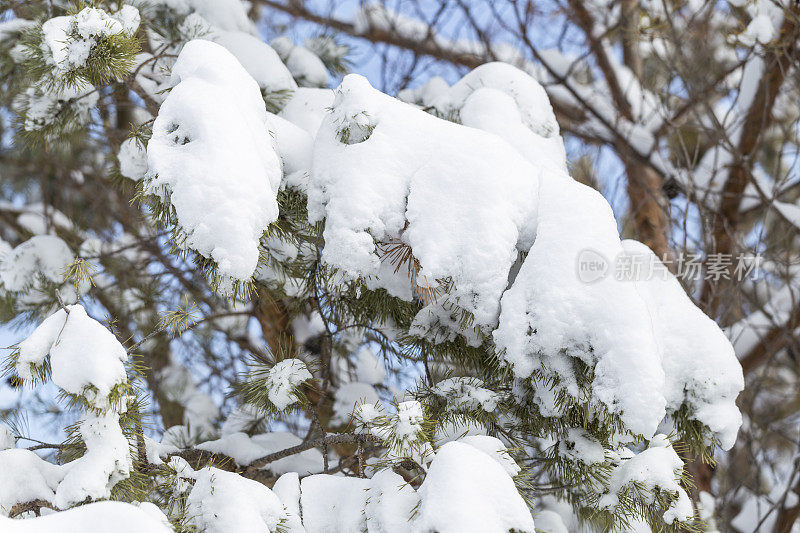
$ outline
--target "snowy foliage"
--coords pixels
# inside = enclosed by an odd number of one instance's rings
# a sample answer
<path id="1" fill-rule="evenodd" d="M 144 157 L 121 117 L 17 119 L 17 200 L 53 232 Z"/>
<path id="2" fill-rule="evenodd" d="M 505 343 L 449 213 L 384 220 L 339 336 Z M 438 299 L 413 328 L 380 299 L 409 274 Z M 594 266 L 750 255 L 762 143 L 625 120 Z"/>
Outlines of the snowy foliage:
<path id="1" fill-rule="evenodd" d="M 327 85 L 346 70 L 346 49 L 326 35 L 297 44 L 284 35 L 264 44 L 241 0 L 162 0 L 92 7 L 45 18 L 20 37 L 23 61 L 34 74 L 14 99 L 22 130 L 43 142 L 112 117 L 131 130 L 129 137 L 107 135 L 108 150 L 81 167 L 111 173 L 107 160 L 114 160 L 125 199 L 118 207 L 142 225 L 136 233 L 103 219 L 97 231 L 42 209 L 14 222 L 36 236 L 0 244 L 0 295 L 37 326 L 11 353 L 5 371 L 16 383 L 56 389 L 60 404 L 77 419 L 53 458 L 24 448 L 21 428 L 0 426 L 0 512 L 32 527 L 70 529 L 75 523 L 120 521 L 150 531 L 439 533 L 564 531 L 563 506 L 587 527 L 624 532 L 635 527 L 673 530 L 697 526 L 680 446 L 709 461 L 715 448 L 730 449 L 743 421 L 735 402 L 745 383 L 733 347 L 715 322 L 701 311 L 651 250 L 639 241 L 623 240 L 611 206 L 597 190 L 572 178 L 556 115 L 543 85 L 524 71 L 501 61 L 484 64 L 451 85 L 440 78 L 393 98 L 357 74 L 346 74 L 332 91 Z M 575 267 L 583 255 L 645 261 L 648 279 L 581 278 Z M 377 8 L 363 8 L 355 28 L 391 28 L 409 38 L 422 35 L 419 25 Z M 773 12 L 760 7 L 741 39 L 768 42 Z"/>

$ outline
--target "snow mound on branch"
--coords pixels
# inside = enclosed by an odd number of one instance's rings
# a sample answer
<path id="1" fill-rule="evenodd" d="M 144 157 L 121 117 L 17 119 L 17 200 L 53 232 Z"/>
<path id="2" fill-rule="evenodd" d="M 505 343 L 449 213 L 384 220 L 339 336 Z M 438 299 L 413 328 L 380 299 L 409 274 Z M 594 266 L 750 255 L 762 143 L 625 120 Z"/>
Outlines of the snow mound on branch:
<path id="1" fill-rule="evenodd" d="M 541 179 L 538 227 L 536 239 L 511 288 L 503 295 L 499 326 L 493 335 L 502 359 L 511 365 L 517 378 L 528 378 L 536 371 L 541 374 L 536 400 L 546 416 L 559 416 L 552 399 L 553 390 L 544 380 L 554 377 L 558 390 L 562 390 L 578 401 L 581 397 L 579 379 L 575 372 L 573 357 L 595 371 L 590 393 L 612 413 L 616 413 L 632 432 L 647 436 L 653 435 L 665 413 L 664 376 L 646 305 L 633 284 L 609 275 L 589 283 L 582 281 L 577 270 L 579 261 L 587 252 L 594 257 L 615 258 L 623 252 L 615 220 L 610 207 L 600 193 L 573 180 L 564 173 L 544 171 Z"/>
<path id="2" fill-rule="evenodd" d="M 106 501 L 88 504 L 65 511 L 40 517 L 21 520 L 12 520 L 0 516 L 0 530 L 6 533 L 50 533 L 54 532 L 87 533 L 98 533 L 110 531 L 117 533 L 171 533 L 172 529 L 143 505 L 139 506 L 127 503 Z"/>
<path id="3" fill-rule="evenodd" d="M 0 278 L 6 290 L 13 291 L 21 291 L 31 284 L 36 282 L 35 276 L 39 274 L 48 281 L 54 283 L 62 282 L 67 268 L 74 260 L 74 256 L 65 242 L 56 236 L 46 235 L 37 235 L 19 245 L 0 259 Z"/>
<path id="4" fill-rule="evenodd" d="M 528 250 L 535 234 L 538 171 L 496 135 L 441 120 L 373 89 L 363 77 L 348 74 L 337 91 L 332 111 L 324 120 L 317 136 L 309 192 L 309 219 L 314 222 L 325 219 L 323 260 L 352 278 L 367 277 L 370 288 L 384 288 L 396 297 L 409 298 L 412 287 L 404 266 L 399 272 L 377 245 L 409 247 L 421 268 L 416 281 L 426 287 L 435 287 L 439 278 L 451 278 L 455 287 L 449 295 L 455 305 L 473 315 L 477 326 L 493 326 L 497 319 L 499 299 L 508 282 L 508 274 L 520 250 Z"/>
<path id="5" fill-rule="evenodd" d="M 493 62 L 478 66 L 451 87 L 441 78 L 433 77 L 424 85 L 416 89 L 401 91 L 398 96 L 403 100 L 434 109 L 439 116 L 457 118 L 462 124 L 497 134 L 513 146 L 530 161 L 537 165 L 550 165 L 566 172 L 566 155 L 558 124 L 544 88 L 533 78 L 521 70 L 507 63 Z"/>
<path id="6" fill-rule="evenodd" d="M 55 491 L 66 472 L 64 468 L 50 463 L 42 459 L 33 452 L 26 449 L 12 449 L 0 451 L 0 470 L 2 474 L 0 478 L 0 515 L 8 515 L 15 505 L 36 500 L 41 500 L 52 504 L 55 497 Z M 0 526 L 6 525 L 0 518 Z M 2 532 L 7 530 L 1 527 Z"/>
<path id="7" fill-rule="evenodd" d="M 521 470 L 514 459 L 510 455 L 505 445 L 498 438 L 484 435 L 475 435 L 473 436 L 465 436 L 457 440 L 457 442 L 467 444 L 485 453 L 500 464 L 509 476 L 516 476 Z"/>
<path id="8" fill-rule="evenodd" d="M 58 487 L 54 502 L 58 508 L 67 508 L 87 500 L 96 500 L 110 498 L 112 488 L 120 481 L 128 477 L 132 466 L 129 444 L 123 433 L 119 423 L 119 416 L 115 412 L 102 415 L 86 415 L 80 425 L 80 435 L 86 446 L 86 451 L 82 457 L 64 465 L 68 472 Z"/>
<path id="9" fill-rule="evenodd" d="M 213 41 L 222 46 L 232 53 L 258 84 L 261 89 L 267 92 L 290 91 L 297 88 L 297 84 L 289 71 L 273 48 L 260 39 L 248 33 L 237 31 L 219 32 L 213 36 Z"/>
<path id="10" fill-rule="evenodd" d="M 205 467 L 190 475 L 196 481 L 186 501 L 192 524 L 205 533 L 228 533 L 234 531 L 238 533 L 252 533 L 275 532 L 285 515 L 284 508 L 277 496 L 263 484 L 243 477 L 238 474 L 211 467 Z"/>
<path id="11" fill-rule="evenodd" d="M 220 453 L 232 458 L 239 465 L 248 465 L 257 459 L 302 444 L 302 439 L 289 432 L 279 431 L 255 435 L 251 437 L 241 432 L 232 433 L 224 436 L 220 439 L 204 442 L 195 447 L 198 449 L 215 453 Z M 316 447 L 299 453 L 276 460 L 265 465 L 263 469 L 278 475 L 288 472 L 298 472 L 304 474 L 311 472 L 318 472 L 323 470 L 323 458 L 321 453 Z"/>
<path id="12" fill-rule="evenodd" d="M 147 171 L 147 154 L 146 150 L 137 139 L 129 138 L 121 143 L 117 157 L 119 163 L 120 173 L 125 177 L 137 181 L 143 178 Z"/>
<path id="13" fill-rule="evenodd" d="M 625 240 L 622 244 L 627 256 L 633 259 L 641 271 L 637 284 L 639 292 L 646 301 L 666 377 L 665 393 L 668 411 L 674 412 L 684 405 L 688 405 L 690 417 L 706 425 L 719 440 L 723 449 L 731 449 L 743 419 L 735 403 L 737 397 L 744 387 L 743 373 L 731 343 L 717 324 L 694 305 L 678 281 L 647 246 L 637 241 Z"/>
<path id="14" fill-rule="evenodd" d="M 436 384 L 432 391 L 435 395 L 447 400 L 447 410 L 453 410 L 462 409 L 471 410 L 479 408 L 488 413 L 496 409 L 499 398 L 498 393 L 485 388 L 483 382 L 477 378 L 467 377 L 454 377 L 443 380 Z"/>
<path id="15" fill-rule="evenodd" d="M 313 378 L 305 363 L 298 359 L 286 359 L 277 363 L 269 370 L 267 378 L 268 396 L 277 409 L 281 410 L 298 401 L 299 397 L 296 389 L 304 382 Z"/>
<path id="16" fill-rule="evenodd" d="M 328 84 L 329 73 L 322 60 L 313 52 L 304 46 L 297 46 L 287 37 L 279 37 L 270 42 L 272 47 L 279 55 L 285 63 L 291 74 L 302 86 L 309 87 L 324 87 Z"/>
<path id="17" fill-rule="evenodd" d="M 43 321 L 30 336 L 19 344 L 19 355 L 15 368 L 21 379 L 30 380 L 35 376 L 34 369 L 43 365 L 49 353 L 52 381 L 69 394 L 82 395 L 94 408 L 103 409 L 109 407 L 109 396 L 114 388 L 126 382 L 127 378 L 123 363 L 128 357 L 126 351 L 113 334 L 101 324 L 87 315 L 83 306 L 75 304 L 60 310 Z"/>
<path id="18" fill-rule="evenodd" d="M 337 531 L 365 531 L 368 522 L 363 511 L 366 505 L 367 493 L 370 486 L 370 480 L 361 478 L 345 477 L 323 474 L 318 474 L 301 479 L 301 497 L 300 502 L 303 515 L 303 524 L 308 533 L 325 533 Z"/>
<path id="19" fill-rule="evenodd" d="M 14 448 L 16 445 L 16 439 L 13 434 L 11 430 L 4 424 L 0 424 L 0 451 Z"/>
<path id="20" fill-rule="evenodd" d="M 51 51 L 48 59 L 58 72 L 63 73 L 84 65 L 89 57 L 93 47 L 99 38 L 124 33 L 132 36 L 139 27 L 140 17 L 138 10 L 134 6 L 126 5 L 117 12 L 111 15 L 100 9 L 87 7 L 74 15 L 54 17 L 44 22 L 42 26 L 42 33 L 44 44 Z"/>
<path id="21" fill-rule="evenodd" d="M 185 45 L 172 70 L 173 89 L 163 104 L 153 126 L 153 135 L 147 146 L 149 172 L 145 179 L 145 192 L 170 201 L 174 209 L 179 228 L 186 236 L 186 246 L 215 261 L 221 273 L 235 280 L 242 281 L 249 279 L 255 271 L 259 257 L 258 246 L 261 236 L 278 215 L 276 196 L 282 175 L 281 161 L 268 128 L 267 112 L 258 86 L 233 55 L 220 45 L 196 39 Z"/>
<path id="22" fill-rule="evenodd" d="M 334 92 L 329 89 L 299 87 L 294 93 L 279 113 L 280 116 L 308 132 L 314 138 L 334 101 Z"/>
<path id="23" fill-rule="evenodd" d="M 426 477 L 418 492 L 421 499 L 419 511 L 418 525 L 421 531 L 436 531 L 440 533 L 459 533 L 467 531 L 504 532 L 511 530 L 528 533 L 534 533 L 534 523 L 527 505 L 518 492 L 511 478 L 503 467 L 488 455 L 472 446 L 459 442 L 448 442 L 437 451 Z"/>
<path id="24" fill-rule="evenodd" d="M 676 499 L 663 515 L 665 523 L 671 524 L 677 521 L 685 521 L 691 519 L 694 513 L 692 503 L 688 495 L 677 480 L 684 464 L 664 435 L 658 435 L 651 442 L 649 448 L 635 455 L 622 458 L 621 462 L 611 473 L 608 493 L 600 497 L 599 504 L 601 508 L 614 509 L 620 504 L 619 493 L 635 484 L 645 487 L 648 493 L 652 495 L 658 490 L 675 494 Z"/>
<path id="25" fill-rule="evenodd" d="M 402 477 L 388 469 L 376 473 L 371 479 L 335 476 L 323 474 L 310 476 L 302 479 L 300 486 L 300 506 L 303 516 L 303 525 L 307 533 L 322 533 L 360 531 L 371 533 L 403 533 L 417 530 L 413 521 L 414 511 L 419 502 L 419 498 L 415 491 Z"/>
<path id="26" fill-rule="evenodd" d="M 245 32 L 254 35 L 258 35 L 257 30 L 254 24 L 247 15 L 247 10 L 249 6 L 249 2 L 244 2 L 241 0 L 186 0 L 185 4 L 192 10 L 203 18 L 211 25 L 219 30 Z M 173 0 L 169 3 L 185 3 Z"/>

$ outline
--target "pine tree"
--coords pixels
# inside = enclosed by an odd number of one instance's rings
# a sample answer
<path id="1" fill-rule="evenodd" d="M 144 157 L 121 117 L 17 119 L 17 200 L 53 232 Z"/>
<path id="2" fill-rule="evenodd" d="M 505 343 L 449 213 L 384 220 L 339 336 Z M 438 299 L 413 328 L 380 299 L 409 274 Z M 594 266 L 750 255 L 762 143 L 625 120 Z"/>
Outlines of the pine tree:
<path id="1" fill-rule="evenodd" d="M 322 87 L 349 69 L 347 51 L 328 35 L 299 45 L 284 37 L 263 43 L 239 0 L 216 2 L 91 3 L 69 6 L 43 1 L 16 7 L 2 29 L 3 106 L 14 119 L 11 143 L 3 153 L 4 194 L 21 200 L 1 211 L 0 272 L 4 321 L 36 329 L 10 352 L 4 375 L 20 394 L 21 408 L 9 413 L 0 434 L 0 512 L 13 518 L 30 518 L 48 508 L 64 521 L 102 520 L 100 506 L 154 531 L 524 531 L 565 529 L 554 509 L 568 505 L 586 529 L 626 531 L 646 523 L 655 530 L 697 530 L 704 527 L 686 492 L 691 484 L 681 456 L 690 452 L 712 463 L 715 448 L 731 448 L 742 419 L 734 403 L 743 386 L 740 366 L 720 329 L 691 303 L 680 284 L 645 245 L 620 238 L 611 210 L 600 194 L 570 178 L 558 124 L 542 86 L 508 64 L 488 63 L 413 104 L 385 95 L 351 73 L 333 91 Z M 79 415 L 61 443 L 33 445 L 55 453 L 42 459 L 31 451 L 22 413 L 46 409 L 58 423 Z M 588 281 L 578 269 L 587 251 L 605 261 L 606 276 Z M 646 274 L 627 281 L 612 270 L 635 262 Z M 16 489 L 27 477 L 35 477 L 26 491 Z"/>

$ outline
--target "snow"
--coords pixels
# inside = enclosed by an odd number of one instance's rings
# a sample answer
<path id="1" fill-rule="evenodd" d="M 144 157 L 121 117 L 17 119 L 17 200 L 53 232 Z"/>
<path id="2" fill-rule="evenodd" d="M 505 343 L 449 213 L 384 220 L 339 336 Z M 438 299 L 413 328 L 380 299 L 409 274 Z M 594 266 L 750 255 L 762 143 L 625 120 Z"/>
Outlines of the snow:
<path id="1" fill-rule="evenodd" d="M 192 474 L 195 482 L 186 502 L 191 523 L 201 531 L 208 533 L 228 533 L 232 531 L 239 533 L 251 533 L 276 532 L 284 514 L 283 506 L 277 496 L 263 484 L 243 477 L 237 474 L 212 467 L 205 467 Z"/>
<path id="2" fill-rule="evenodd" d="M 356 381 L 373 385 L 382 384 L 386 376 L 386 371 L 382 362 L 369 346 L 362 346 L 355 354 Z"/>
<path id="3" fill-rule="evenodd" d="M 277 460 L 265 465 L 263 469 L 278 475 L 290 472 L 296 472 L 302 475 L 323 471 L 323 455 L 318 449 L 313 448 L 294 455 Z M 289 432 L 281 431 L 275 431 L 253 436 L 252 440 L 263 448 L 265 455 L 284 450 L 302 443 L 302 439 Z"/>
<path id="4" fill-rule="evenodd" d="M 8 515 L 11 510 L 15 505 L 35 500 L 41 500 L 52 503 L 55 497 L 55 491 L 65 472 L 63 468 L 43 460 L 33 452 L 25 449 L 7 449 L 0 452 L 0 470 L 3 474 L 0 478 L 0 516 Z M 4 525 L 0 518 L 0 525 Z"/>
<path id="5" fill-rule="evenodd" d="M 517 249 L 528 249 L 534 236 L 538 171 L 498 137 L 478 130 L 443 121 L 372 89 L 363 77 L 348 74 L 337 91 L 332 112 L 325 118 L 316 138 L 308 204 L 310 221 L 325 220 L 323 260 L 349 277 L 371 278 L 371 288 L 385 287 L 392 295 L 407 298 L 412 286 L 402 267 L 395 276 L 389 260 L 381 261 L 375 242 L 400 242 L 410 246 L 423 271 L 419 281 L 452 278 L 455 287 L 447 300 L 474 315 L 477 326 L 489 326 L 496 323 L 499 299 L 508 281 L 508 273 L 517 256 Z M 341 141 L 343 131 L 350 135 L 349 143 Z M 431 314 L 430 307 L 420 313 Z"/>
<path id="6" fill-rule="evenodd" d="M 594 379 L 590 385 L 591 395 L 611 412 L 618 414 L 629 430 L 645 436 L 652 436 L 665 413 L 664 374 L 646 306 L 634 285 L 609 275 L 589 283 L 581 280 L 578 262 L 586 250 L 607 261 L 623 253 L 614 216 L 609 205 L 597 191 L 572 180 L 564 173 L 544 171 L 541 178 L 537 237 L 511 287 L 503 296 L 499 326 L 493 333 L 498 350 L 504 351 L 501 356 L 519 378 L 527 378 L 537 371 L 556 380 L 557 388 L 553 390 L 542 382 L 536 388 L 537 401 L 546 407 L 555 390 L 562 390 L 577 400 L 582 396 L 570 359 L 577 358 L 594 370 Z"/>
<path id="7" fill-rule="evenodd" d="M 57 88 L 41 85 L 35 85 L 28 88 L 16 99 L 15 104 L 24 110 L 24 131 L 38 131 L 55 124 L 57 117 L 68 109 L 71 117 L 75 118 L 74 127 L 81 127 L 88 122 L 91 111 L 98 102 L 99 97 L 93 86 L 87 82 L 78 79 L 72 84 Z"/>
<path id="8" fill-rule="evenodd" d="M 235 56 L 248 73 L 258 84 L 261 89 L 267 92 L 290 91 L 297 89 L 297 84 L 291 74 L 278 55 L 271 47 L 260 39 L 248 33 L 240 32 L 217 32 L 213 37 L 213 41 L 224 47 Z"/>
<path id="9" fill-rule="evenodd" d="M 119 423 L 119 416 L 115 413 L 108 413 L 104 415 L 85 415 L 79 426 L 80 435 L 86 446 L 86 451 L 82 457 L 65 465 L 68 471 L 56 490 L 54 502 L 57 508 L 65 509 L 85 501 L 108 499 L 111 495 L 111 489 L 120 481 L 128 477 L 132 468 L 132 463 L 129 444 L 123 433 Z"/>
<path id="10" fill-rule="evenodd" d="M 21 211 L 16 220 L 18 224 L 35 235 L 55 234 L 57 229 L 75 230 L 74 226 L 72 222 L 65 214 L 49 205 L 39 202 L 34 202 L 24 206 Z"/>
<path id="11" fill-rule="evenodd" d="M 561 517 L 558 513 L 550 510 L 539 510 L 534 516 L 536 526 L 536 530 L 542 533 L 569 533 L 569 529 L 565 526 Z"/>
<path id="12" fill-rule="evenodd" d="M 203 435 L 208 435 L 213 433 L 215 429 L 214 422 L 219 416 L 219 410 L 214 400 L 207 394 L 199 390 L 191 371 L 178 360 L 172 353 L 170 359 L 170 364 L 164 367 L 159 373 L 163 393 L 171 400 L 184 406 L 183 421 L 193 432 Z"/>
<path id="13" fill-rule="evenodd" d="M 371 384 L 356 382 L 342 384 L 335 392 L 335 399 L 333 407 L 333 415 L 330 422 L 335 425 L 348 425 L 355 410 L 358 405 L 365 404 L 373 405 L 380 401 L 379 396 Z"/>
<path id="14" fill-rule="evenodd" d="M 283 505 L 285 510 L 286 520 L 284 527 L 288 529 L 288 533 L 305 533 L 305 529 L 302 524 L 301 518 L 300 501 L 300 480 L 297 472 L 287 472 L 279 477 L 272 489 Z"/>
<path id="15" fill-rule="evenodd" d="M 231 458 L 239 465 L 248 465 L 257 459 L 298 445 L 302 443 L 302 439 L 289 432 L 278 431 L 251 436 L 240 432 L 227 434 L 219 439 L 204 442 L 196 446 L 197 449 L 223 454 Z M 262 468 L 278 475 L 290 472 L 298 472 L 303 474 L 322 471 L 323 467 L 323 460 L 321 452 L 316 449 L 309 449 L 297 454 L 280 459 L 267 464 Z"/>
<path id="16" fill-rule="evenodd" d="M 464 436 L 456 442 L 467 444 L 485 453 L 500 464 L 509 476 L 516 476 L 522 470 L 510 455 L 505 445 L 498 438 L 484 435 L 475 435 L 473 436 Z"/>
<path id="17" fill-rule="evenodd" d="M 659 435 L 650 442 L 650 447 L 639 453 L 630 457 L 622 459 L 621 464 L 612 470 L 609 482 L 608 493 L 601 496 L 599 502 L 600 507 L 613 510 L 620 503 L 619 495 L 622 490 L 631 487 L 635 482 L 643 487 L 652 495 L 656 489 L 674 494 L 678 497 L 662 516 L 667 524 L 672 524 L 676 521 L 685 521 L 691 519 L 694 513 L 691 501 L 684 489 L 680 486 L 678 479 L 683 467 L 683 462 L 669 443 L 664 435 Z"/>
<path id="18" fill-rule="evenodd" d="M 284 176 L 282 187 L 291 186 L 301 191 L 305 191 L 312 160 L 313 138 L 308 132 L 285 119 L 277 115 L 269 114 L 270 130 L 273 134 L 278 152 L 283 163 Z M 296 248 L 291 247 L 292 253 L 297 254 Z M 285 244 L 279 248 L 291 248 Z M 273 244 L 278 239 L 272 239 Z"/>
<path id="19" fill-rule="evenodd" d="M 436 531 L 440 533 L 506 532 L 512 530 L 527 533 L 534 533 L 534 523 L 527 505 L 518 492 L 512 480 L 502 466 L 485 453 L 472 446 L 459 442 L 449 442 L 438 450 L 431 464 L 427 475 L 418 492 L 421 499 L 417 527 L 424 531 Z"/>
<path id="20" fill-rule="evenodd" d="M 497 393 L 483 387 L 483 382 L 476 378 L 455 377 L 446 379 L 436 384 L 433 390 L 433 393 L 447 400 L 447 409 L 452 410 L 462 409 L 469 410 L 480 408 L 488 413 L 494 411 L 497 406 L 499 398 Z"/>
<path id="21" fill-rule="evenodd" d="M 295 342 L 300 345 L 304 344 L 308 341 L 320 335 L 326 331 L 325 325 L 319 313 L 314 312 L 309 315 L 299 315 L 291 322 L 292 334 Z"/>
<path id="22" fill-rule="evenodd" d="M 278 410 L 282 410 L 298 401 L 302 397 L 297 389 L 301 384 L 313 377 L 307 368 L 304 362 L 299 359 L 286 359 L 277 363 L 270 369 L 267 377 L 268 397 L 273 404 Z"/>
<path id="23" fill-rule="evenodd" d="M 246 13 L 250 3 L 240 0 L 187 0 L 188 6 L 215 28 L 225 31 L 245 32 L 250 34 L 257 35 L 257 29 Z"/>
<path id="24" fill-rule="evenodd" d="M 21 291 L 30 285 L 34 285 L 39 282 L 34 278 L 38 274 L 51 283 L 62 283 L 67 268 L 74 260 L 74 256 L 65 242 L 56 236 L 46 235 L 38 235 L 20 244 L 9 253 L 0 258 L 0 279 L 7 291 Z"/>
<path id="25" fill-rule="evenodd" d="M 118 12 L 111 15 L 100 9 L 87 7 L 74 15 L 54 17 L 44 22 L 42 26 L 42 32 L 44 43 L 50 50 L 50 59 L 57 72 L 65 73 L 83 66 L 89 57 L 93 47 L 97 41 L 98 37 L 125 33 L 131 35 L 135 33 L 138 28 L 140 20 L 138 9 L 129 5 L 124 7 Z"/>
<path id="26" fill-rule="evenodd" d="M 566 170 L 566 157 L 555 116 L 544 88 L 533 78 L 521 70 L 507 63 L 495 62 L 479 66 L 446 90 L 439 82 L 426 86 L 420 95 L 430 99 L 423 103 L 433 106 L 442 116 L 458 116 L 462 124 L 494 133 L 506 140 L 530 161 L 538 165 L 554 164 L 557 168 Z"/>
<path id="27" fill-rule="evenodd" d="M 117 156 L 121 174 L 125 177 L 137 181 L 142 179 L 147 172 L 147 151 L 137 139 L 131 138 L 122 142 Z"/>
<path id="28" fill-rule="evenodd" d="M 586 465 L 590 465 L 603 463 L 606 459 L 606 451 L 603 445 L 581 428 L 569 428 L 566 433 L 558 442 L 558 453 L 560 457 L 568 460 L 582 463 Z"/>
<path id="29" fill-rule="evenodd" d="M 649 248 L 637 241 L 625 240 L 623 246 L 626 254 L 642 267 L 637 287 L 646 302 L 666 378 L 665 396 L 668 410 L 674 412 L 684 405 L 688 405 L 690 417 L 706 425 L 719 440 L 723 449 L 730 449 L 734 444 L 742 419 L 735 402 L 744 385 L 742 370 L 730 341 L 716 323 L 695 306 L 680 284 Z"/>
<path id="30" fill-rule="evenodd" d="M 367 491 L 367 500 L 364 512 L 367 517 L 367 533 L 404 533 L 413 527 L 411 523 L 419 501 L 419 497 L 414 489 L 399 475 L 389 469 L 384 469 L 375 474 L 370 480 L 370 486 Z"/>
<path id="31" fill-rule="evenodd" d="M 291 97 L 286 103 L 279 115 L 308 132 L 314 138 L 334 101 L 334 91 L 329 89 L 301 87 L 294 91 Z"/>
<path id="32" fill-rule="evenodd" d="M 249 279 L 257 268 L 259 239 L 278 215 L 276 196 L 282 175 L 281 162 L 268 129 L 267 112 L 258 86 L 230 52 L 221 46 L 207 41 L 195 40 L 185 45 L 172 70 L 173 89 L 162 105 L 153 127 L 153 134 L 147 148 L 149 170 L 145 180 L 145 191 L 172 202 L 180 231 L 186 235 L 186 245 L 216 262 L 220 272 L 231 279 L 241 281 Z"/>
<path id="33" fill-rule="evenodd" d="M 49 364 L 53 382 L 66 392 L 84 397 L 88 403 L 96 409 L 119 408 L 119 405 L 109 406 L 109 394 L 117 387 L 126 382 L 127 378 L 123 363 L 128 357 L 126 351 L 113 334 L 101 324 L 87 315 L 83 307 L 76 304 L 60 310 L 43 321 L 29 337 L 19 343 L 19 357 L 16 364 L 16 371 L 22 379 L 30 380 L 34 378 L 33 368 L 42 367 L 48 354 L 50 358 Z"/>
<path id="34" fill-rule="evenodd" d="M 108 501 L 92 503 L 68 510 L 36 518 L 21 520 L 13 520 L 0 516 L 0 530 L 6 533 L 50 533 L 54 532 L 87 533 L 106 533 L 112 530 L 116 533 L 172 533 L 172 528 L 166 525 L 143 506 L 138 506 L 126 503 Z"/>
<path id="35" fill-rule="evenodd" d="M 16 439 L 10 428 L 0 422 L 0 451 L 8 449 L 13 449 L 16 445 Z"/>
<path id="36" fill-rule="evenodd" d="M 307 533 L 335 533 L 345 531 L 364 531 L 368 522 L 363 512 L 366 505 L 367 493 L 371 483 L 369 479 L 318 474 L 301 479 L 301 504 L 303 523 Z"/>
<path id="37" fill-rule="evenodd" d="M 287 37 L 279 37 L 270 42 L 271 46 L 278 54 L 285 63 L 292 76 L 301 86 L 308 87 L 325 87 L 328 83 L 329 74 L 327 69 L 321 59 L 309 49 L 304 46 L 297 46 Z"/>
<path id="38" fill-rule="evenodd" d="M 798 494 L 791 490 L 787 490 L 786 483 L 784 482 L 776 485 L 768 494 L 762 495 L 753 494 L 749 489 L 743 489 L 744 497 L 741 509 L 731 522 L 732 528 L 740 533 L 763 533 L 775 531 L 775 527 L 781 505 L 785 508 L 794 507 L 799 503 Z"/>

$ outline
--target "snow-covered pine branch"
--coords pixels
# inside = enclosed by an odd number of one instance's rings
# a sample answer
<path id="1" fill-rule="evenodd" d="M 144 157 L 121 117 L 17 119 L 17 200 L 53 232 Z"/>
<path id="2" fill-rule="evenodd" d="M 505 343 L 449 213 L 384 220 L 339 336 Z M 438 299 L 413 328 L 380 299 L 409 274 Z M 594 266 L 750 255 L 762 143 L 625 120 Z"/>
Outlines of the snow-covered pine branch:
<path id="1" fill-rule="evenodd" d="M 559 124 L 544 87 L 529 74 L 507 63 L 487 62 L 451 85 L 441 81 L 394 99 L 354 73 L 327 87 L 346 65 L 343 48 L 328 36 L 297 44 L 285 36 L 263 43 L 240 0 L 103 3 L 72 13 L 45 5 L 2 35 L 12 50 L 5 59 L 21 66 L 14 108 L 22 131 L 49 146 L 58 137 L 82 163 L 61 179 L 117 191 L 110 206 L 71 206 L 67 225 L 44 209 L 40 225 L 16 216 L 0 248 L 0 289 L 11 311 L 38 326 L 10 355 L 6 373 L 17 385 L 56 386 L 60 419 L 81 413 L 52 457 L 25 448 L 27 431 L 11 422 L 2 431 L 0 506 L 3 525 L 71 529 L 118 520 L 157 531 L 521 532 L 563 531 L 570 516 L 604 530 L 624 531 L 632 525 L 675 531 L 699 525 L 680 449 L 710 461 L 716 448 L 731 448 L 742 420 L 735 403 L 744 381 L 731 344 L 647 246 L 621 237 L 612 208 L 599 192 L 571 177 Z M 612 275 L 586 283 L 574 270 L 586 250 L 609 260 L 640 258 L 664 279 L 625 281 Z M 117 165 L 112 183 L 104 154 L 114 154 Z M 635 122 L 648 110 L 638 108 L 625 119 Z M 88 315 L 109 316 L 108 328 Z"/>

